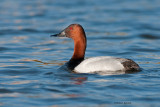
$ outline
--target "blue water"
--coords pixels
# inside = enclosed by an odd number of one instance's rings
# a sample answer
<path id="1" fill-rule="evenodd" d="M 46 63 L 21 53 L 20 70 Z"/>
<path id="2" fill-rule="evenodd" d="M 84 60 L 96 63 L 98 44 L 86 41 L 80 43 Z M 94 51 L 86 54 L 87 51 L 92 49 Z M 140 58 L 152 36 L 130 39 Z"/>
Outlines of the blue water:
<path id="1" fill-rule="evenodd" d="M 160 106 L 160 26 L 160 0 L 112 0 L 64 0 L 1 0 L 0 5 L 0 106 L 5 107 L 61 107 L 65 106 L 72 107 L 83 107 L 81 106 L 98 107 L 115 106 L 121 107 L 125 106 L 130 107 L 156 107 Z M 112 56 L 132 59 L 139 64 L 143 71 L 131 74 L 109 75 L 87 74 L 77 74 L 56 70 L 62 65 L 69 60 L 73 52 L 73 43 L 71 39 L 65 38 L 50 38 L 51 34 L 57 33 L 72 23 L 78 23 L 82 25 L 86 31 L 88 42 L 86 53 L 86 57 L 101 56 Z"/>

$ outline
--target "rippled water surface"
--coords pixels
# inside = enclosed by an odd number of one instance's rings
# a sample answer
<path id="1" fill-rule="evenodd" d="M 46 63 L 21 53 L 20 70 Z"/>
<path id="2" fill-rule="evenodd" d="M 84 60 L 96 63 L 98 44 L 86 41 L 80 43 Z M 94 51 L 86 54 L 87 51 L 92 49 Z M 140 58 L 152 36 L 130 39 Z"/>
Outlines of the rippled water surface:
<path id="1" fill-rule="evenodd" d="M 96 107 L 117 106 L 121 107 L 125 106 L 158 107 L 160 99 L 160 0 L 112 0 L 108 1 L 100 0 L 37 0 L 1 0 L 0 7 L 0 106 L 7 107 L 49 107 L 78 106 L 80 107 L 85 106 Z M 112 56 L 132 59 L 140 65 L 143 71 L 131 74 L 109 75 L 87 74 L 76 74 L 58 70 L 57 69 L 67 61 L 69 60 L 73 52 L 73 41 L 67 38 L 49 38 L 51 34 L 57 33 L 72 23 L 78 23 L 82 25 L 86 31 L 88 42 L 86 53 L 86 57 L 101 56 Z"/>

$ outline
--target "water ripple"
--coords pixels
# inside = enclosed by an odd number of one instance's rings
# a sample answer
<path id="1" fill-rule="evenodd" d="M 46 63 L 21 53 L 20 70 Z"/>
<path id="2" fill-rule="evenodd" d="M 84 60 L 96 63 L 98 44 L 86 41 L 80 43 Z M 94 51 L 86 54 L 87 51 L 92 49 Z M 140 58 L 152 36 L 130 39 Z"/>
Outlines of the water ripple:
<path id="1" fill-rule="evenodd" d="M 6 89 L 0 89 L 0 93 L 12 93 L 13 91 Z M 1 94 L 0 96 L 1 98 Z"/>
<path id="2" fill-rule="evenodd" d="M 0 47 L 0 51 L 4 51 L 9 49 L 5 47 Z"/>
<path id="3" fill-rule="evenodd" d="M 123 1 L 119 0 L 88 0 L 70 0 L 70 2 L 63 0 L 1 0 L 0 7 L 0 87 L 0 106 L 7 107 L 30 107 L 34 106 L 39 107 L 52 107 L 67 106 L 71 107 L 76 106 L 82 107 L 85 106 L 95 107 L 104 106 L 131 106 L 135 107 L 140 106 L 159 106 L 160 96 L 159 98 L 160 80 L 159 78 L 160 74 L 160 56 L 159 52 L 160 48 L 159 44 L 160 42 L 160 25 L 159 16 L 160 10 L 160 0 L 127 0 Z M 86 58 L 97 56 L 112 56 L 132 59 L 138 63 L 142 69 L 141 72 L 110 75 L 86 74 L 75 74 L 63 69 L 57 69 L 62 65 L 69 60 L 73 53 L 74 44 L 71 39 L 57 38 L 50 38 L 50 35 L 60 32 L 71 23 L 79 23 L 84 27 L 87 37 L 87 43 Z M 127 100 L 129 104 L 125 104 Z"/>
<path id="4" fill-rule="evenodd" d="M 10 70 L 7 70 L 7 69 L 2 69 L 2 70 L 0 70 L 0 73 L 2 73 L 2 74 L 6 74 L 6 75 L 35 75 L 35 74 L 39 74 L 41 72 L 40 70 L 36 70 L 36 69 L 28 69 L 28 67 L 25 67 L 25 66 L 24 67 L 15 67 L 13 66 L 11 67 L 12 69 L 20 69 L 21 68 L 22 69 L 22 68 L 25 69 L 25 70 L 22 71 L 22 70 L 12 70 L 10 69 Z M 27 69 L 26 69 L 27 68 Z"/>
<path id="5" fill-rule="evenodd" d="M 156 35 L 148 34 L 141 34 L 140 37 L 145 39 L 154 40 L 160 39 L 160 36 Z"/>
<path id="6" fill-rule="evenodd" d="M 19 28 L 21 29 L 8 29 L 0 30 L 1 35 L 6 35 L 13 34 L 11 35 L 16 34 L 20 34 L 33 33 L 52 33 L 50 34 L 54 33 L 59 32 L 58 30 L 53 30 L 55 29 L 49 30 L 39 30 L 31 28 L 23 28 L 25 29 Z M 49 35 L 48 34 L 48 36 L 49 36 Z"/>

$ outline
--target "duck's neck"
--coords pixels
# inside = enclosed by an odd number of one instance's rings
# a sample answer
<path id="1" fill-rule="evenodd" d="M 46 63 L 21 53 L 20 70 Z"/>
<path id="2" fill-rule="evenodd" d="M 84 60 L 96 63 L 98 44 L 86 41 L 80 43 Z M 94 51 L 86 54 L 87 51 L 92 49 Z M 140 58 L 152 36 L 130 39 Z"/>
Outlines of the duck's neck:
<path id="1" fill-rule="evenodd" d="M 79 64 L 84 60 L 86 47 L 87 43 L 86 36 L 84 31 L 82 27 L 78 30 L 76 30 L 78 31 L 73 33 L 76 34 L 75 36 L 71 37 L 73 39 L 74 43 L 74 50 L 73 55 L 69 62 L 68 63 L 68 67 L 72 70 Z"/>
<path id="2" fill-rule="evenodd" d="M 75 40 L 74 41 L 74 52 L 72 57 L 71 60 L 83 60 L 85 56 L 86 44 L 86 39 L 84 36 L 83 38 L 79 38 Z"/>
<path id="3" fill-rule="evenodd" d="M 70 68 L 72 70 L 84 60 L 86 47 L 86 38 L 83 39 L 81 39 L 77 40 L 79 39 L 74 40 L 74 52 L 72 57 L 68 63 L 69 70 Z"/>

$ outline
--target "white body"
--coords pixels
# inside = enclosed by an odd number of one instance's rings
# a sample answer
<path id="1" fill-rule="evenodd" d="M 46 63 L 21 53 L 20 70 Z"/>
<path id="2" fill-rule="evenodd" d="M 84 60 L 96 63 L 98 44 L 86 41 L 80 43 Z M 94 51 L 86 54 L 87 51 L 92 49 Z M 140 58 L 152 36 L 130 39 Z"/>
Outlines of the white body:
<path id="1" fill-rule="evenodd" d="M 100 57 L 94 57 L 86 59 L 79 64 L 79 65 L 74 68 L 74 71 L 78 73 L 91 73 L 100 72 L 98 71 L 103 72 L 107 72 L 105 73 L 109 72 L 124 71 L 124 66 L 122 64 L 123 62 L 127 60 L 127 59 L 118 58 L 107 56 L 102 56 Z"/>

